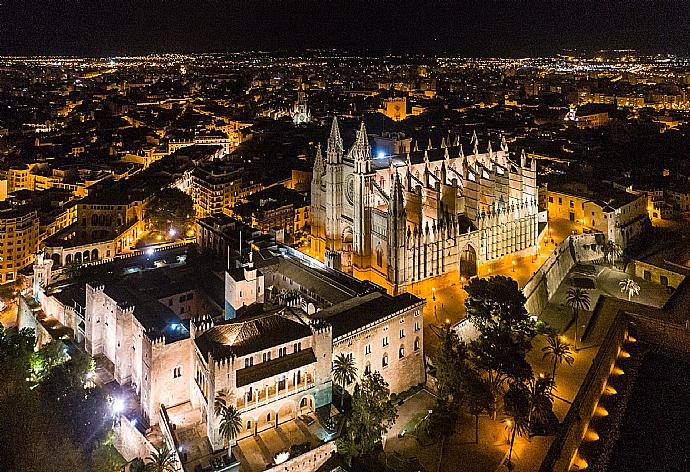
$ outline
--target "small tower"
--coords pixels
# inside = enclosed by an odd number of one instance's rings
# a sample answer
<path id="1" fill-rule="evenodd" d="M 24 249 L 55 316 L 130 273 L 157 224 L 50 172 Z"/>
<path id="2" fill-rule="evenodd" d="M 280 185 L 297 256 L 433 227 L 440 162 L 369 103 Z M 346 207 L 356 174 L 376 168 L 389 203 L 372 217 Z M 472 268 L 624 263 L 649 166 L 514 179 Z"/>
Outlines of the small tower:
<path id="1" fill-rule="evenodd" d="M 243 267 L 226 271 L 225 276 L 225 320 L 234 319 L 238 310 L 242 307 L 264 302 L 264 275 L 254 267 L 250 254 L 250 262 Z"/>
<path id="2" fill-rule="evenodd" d="M 49 258 L 46 260 L 44 253 L 41 252 L 36 254 L 33 266 L 33 296 L 35 300 L 40 302 L 39 295 L 51 282 L 53 260 Z"/>

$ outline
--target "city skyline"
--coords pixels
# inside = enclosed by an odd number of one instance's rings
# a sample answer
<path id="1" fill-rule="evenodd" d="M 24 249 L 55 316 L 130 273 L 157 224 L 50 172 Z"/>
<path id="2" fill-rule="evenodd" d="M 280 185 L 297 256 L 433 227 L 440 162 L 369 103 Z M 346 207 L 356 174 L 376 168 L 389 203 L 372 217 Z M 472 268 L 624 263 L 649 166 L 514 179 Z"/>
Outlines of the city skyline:
<path id="1" fill-rule="evenodd" d="M 270 2 L 76 1 L 5 5 L 0 26 L 0 367 L 0 470 L 19 472 L 458 472 L 536 472 L 676 470 L 690 457 L 690 416 L 683 402 L 690 394 L 690 78 L 689 30 L 678 2 L 445 2 Z"/>

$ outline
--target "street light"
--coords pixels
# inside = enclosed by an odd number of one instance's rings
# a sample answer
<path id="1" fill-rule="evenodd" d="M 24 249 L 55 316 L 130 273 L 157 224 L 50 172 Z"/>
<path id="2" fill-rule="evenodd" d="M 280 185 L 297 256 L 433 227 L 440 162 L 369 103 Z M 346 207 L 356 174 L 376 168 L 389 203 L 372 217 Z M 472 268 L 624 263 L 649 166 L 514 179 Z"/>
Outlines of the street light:
<path id="1" fill-rule="evenodd" d="M 512 262 L 512 272 L 515 272 L 516 261 L 514 259 Z"/>
<path id="2" fill-rule="evenodd" d="M 116 416 L 123 412 L 125 406 L 124 401 L 120 398 L 115 398 L 113 401 L 111 408 L 114 415 Z"/>
<path id="3" fill-rule="evenodd" d="M 436 288 L 434 287 L 432 287 L 432 300 L 434 303 L 434 316 L 437 323 L 438 323 L 437 310 L 436 299 L 435 294 Z"/>

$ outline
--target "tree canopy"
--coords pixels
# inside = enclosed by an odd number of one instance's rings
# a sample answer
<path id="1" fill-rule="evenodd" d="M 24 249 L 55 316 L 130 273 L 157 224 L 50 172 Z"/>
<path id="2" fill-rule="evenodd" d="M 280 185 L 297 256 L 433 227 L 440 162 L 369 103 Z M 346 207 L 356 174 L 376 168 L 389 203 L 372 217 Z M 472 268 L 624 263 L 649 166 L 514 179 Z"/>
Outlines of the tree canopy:
<path id="1" fill-rule="evenodd" d="M 361 383 L 356 384 L 352 400 L 352 409 L 343 434 L 338 440 L 338 449 L 348 462 L 354 457 L 365 456 L 373 452 L 397 417 L 397 408 L 390 400 L 390 394 L 388 385 L 378 371 L 365 374 L 361 379 Z"/>
<path id="2" fill-rule="evenodd" d="M 505 276 L 496 276 L 485 279 L 473 279 L 466 287 L 468 294 L 466 305 L 469 319 L 473 322 L 481 334 L 471 345 L 472 360 L 477 367 L 486 373 L 495 399 L 500 394 L 507 379 L 523 380 L 532 377 L 532 369 L 525 356 L 532 346 L 531 341 L 537 332 L 535 324 L 525 308 L 525 298 L 518 286 L 517 282 Z"/>
<path id="3" fill-rule="evenodd" d="M 165 232 L 173 229 L 181 235 L 189 228 L 194 225 L 195 219 L 195 214 L 191 197 L 183 192 L 175 188 L 166 188 L 161 191 L 153 198 L 146 211 L 146 217 L 150 226 L 151 230 Z"/>
<path id="4" fill-rule="evenodd" d="M 48 343 L 34 353 L 35 338 L 33 331 L 28 329 L 5 328 L 0 324 L 0 392 L 0 440 L 4 453 L 0 455 L 0 470 L 64 471 L 87 470 L 105 470 L 95 466 L 96 457 L 92 457 L 92 452 L 105 438 L 110 425 L 105 394 L 100 388 L 88 387 L 86 373 L 92 371 L 93 361 L 89 356 L 74 349 L 70 350 L 60 340 Z"/>

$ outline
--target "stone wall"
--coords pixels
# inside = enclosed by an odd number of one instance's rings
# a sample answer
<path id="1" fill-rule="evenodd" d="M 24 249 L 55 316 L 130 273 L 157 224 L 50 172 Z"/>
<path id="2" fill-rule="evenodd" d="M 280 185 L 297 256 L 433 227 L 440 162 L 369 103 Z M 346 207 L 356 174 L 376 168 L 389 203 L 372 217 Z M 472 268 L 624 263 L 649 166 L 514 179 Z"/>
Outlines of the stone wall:
<path id="1" fill-rule="evenodd" d="M 523 287 L 523 292 L 527 300 L 526 305 L 527 309 L 530 314 L 538 316 L 543 310 L 569 272 L 574 268 L 577 263 L 586 263 L 598 260 L 602 257 L 601 246 L 605 240 L 603 234 L 595 234 L 573 235 L 567 237 L 554 251 L 544 263 Z"/>
<path id="2" fill-rule="evenodd" d="M 150 442 L 125 416 L 121 416 L 117 422 L 113 429 L 115 434 L 114 445 L 117 450 L 128 462 L 138 457 L 145 460 L 155 450 L 153 446 Z"/>
<path id="3" fill-rule="evenodd" d="M 554 439 L 540 468 L 539 472 L 568 472 L 571 466 L 598 402 L 606 386 L 608 378 L 615 365 L 621 347 L 628 337 L 627 322 L 626 318 L 619 313 L 602 341 L 601 347 L 593 361 L 590 369 L 585 377 L 579 390 L 561 425 L 559 432 Z"/>
<path id="4" fill-rule="evenodd" d="M 306 453 L 291 459 L 279 465 L 266 470 L 269 472 L 311 472 L 316 470 L 329 460 L 336 451 L 336 446 L 334 441 L 330 441 Z"/>
<path id="5" fill-rule="evenodd" d="M 341 354 L 351 355 L 357 369 L 358 375 L 364 374 L 368 367 L 371 372 L 378 371 L 389 385 L 391 393 L 399 393 L 419 384 L 425 382 L 425 365 L 423 351 L 423 310 L 425 302 L 421 301 L 411 307 L 401 311 L 381 322 L 351 332 L 333 340 L 333 358 Z M 347 390 L 353 390 L 356 383 L 351 383 Z M 387 364 L 384 368 L 383 362 L 384 356 L 387 360 Z"/>
<path id="6" fill-rule="evenodd" d="M 571 237 L 568 237 L 561 243 L 547 259 L 544 263 L 523 287 L 523 292 L 526 298 L 526 306 L 528 313 L 539 316 L 567 274 L 575 265 L 575 261 L 571 247 Z"/>
<path id="7" fill-rule="evenodd" d="M 684 279 L 686 277 L 681 274 L 687 270 L 687 268 L 683 266 L 677 266 L 678 272 L 670 270 L 664 267 L 662 267 L 636 260 L 633 261 L 629 270 L 631 274 L 643 279 L 648 280 L 654 283 L 662 285 L 661 281 L 661 277 L 666 277 L 667 286 L 677 288 Z M 673 263 L 669 261 L 663 261 L 670 266 Z"/>
<path id="8" fill-rule="evenodd" d="M 186 338 L 170 343 L 166 343 L 158 341 L 153 343 L 152 350 L 152 357 L 150 369 L 151 386 L 150 403 L 141 405 L 145 408 L 149 408 L 146 412 L 151 424 L 155 424 L 158 420 L 158 413 L 162 405 L 174 406 L 190 400 L 194 376 L 194 371 L 192 359 L 194 349 L 191 338 Z"/>
<path id="9" fill-rule="evenodd" d="M 655 345 L 665 350 L 679 354 L 681 357 L 690 358 L 690 323 L 686 325 L 679 324 L 656 318 L 630 313 L 625 313 L 632 324 L 631 329 L 631 334 L 646 343 Z"/>

